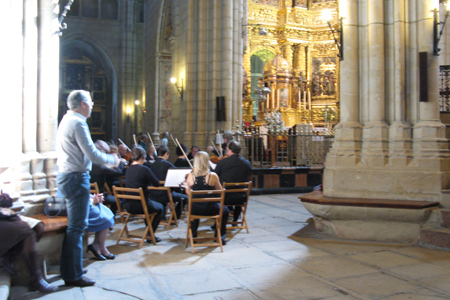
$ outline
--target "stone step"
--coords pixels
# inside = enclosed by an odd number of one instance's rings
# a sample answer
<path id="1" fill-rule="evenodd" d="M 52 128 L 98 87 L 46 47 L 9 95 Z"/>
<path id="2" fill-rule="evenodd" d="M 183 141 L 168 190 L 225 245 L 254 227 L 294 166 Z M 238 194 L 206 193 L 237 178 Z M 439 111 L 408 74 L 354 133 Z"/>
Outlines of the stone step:
<path id="1" fill-rule="evenodd" d="M 450 229 L 441 227 L 440 229 L 422 228 L 420 234 L 420 242 L 424 244 L 443 248 L 450 250 Z"/>
<path id="2" fill-rule="evenodd" d="M 450 209 L 441 209 L 442 218 L 443 222 L 443 227 L 448 228 L 450 229 Z"/>

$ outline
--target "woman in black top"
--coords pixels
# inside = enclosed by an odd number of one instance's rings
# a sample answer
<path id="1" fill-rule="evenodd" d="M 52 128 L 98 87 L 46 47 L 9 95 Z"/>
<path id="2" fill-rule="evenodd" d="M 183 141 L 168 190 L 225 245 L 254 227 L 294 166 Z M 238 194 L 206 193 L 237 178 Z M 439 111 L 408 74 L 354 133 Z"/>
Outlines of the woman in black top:
<path id="1" fill-rule="evenodd" d="M 148 213 L 157 213 L 153 220 L 152 225 L 153 230 L 155 233 L 164 213 L 164 208 L 162 204 L 152 200 L 149 197 L 149 192 L 147 188 L 150 185 L 155 186 L 159 186 L 159 181 L 153 173 L 150 168 L 143 165 L 146 154 L 144 148 L 137 146 L 131 152 L 131 163 L 126 173 L 126 186 L 130 188 L 137 188 L 142 187 L 144 195 L 147 200 Z M 124 201 L 124 206 L 127 211 L 133 214 L 143 214 L 144 212 L 141 204 L 139 201 L 131 200 Z M 161 238 L 155 237 L 158 243 Z"/>
<path id="2" fill-rule="evenodd" d="M 209 171 L 209 163 L 210 157 L 205 151 L 199 151 L 194 158 L 194 171 L 188 175 L 185 186 L 187 195 L 189 195 L 191 190 L 223 190 L 217 174 Z M 205 202 L 201 203 L 192 203 L 192 213 L 196 215 L 217 215 L 220 211 L 220 204 L 217 202 Z M 226 243 L 225 239 L 226 233 L 226 225 L 229 214 L 229 210 L 225 205 L 223 208 L 221 226 L 222 242 L 224 246 Z M 199 220 L 196 220 L 190 223 L 194 237 L 197 237 L 197 229 L 199 224 Z"/>

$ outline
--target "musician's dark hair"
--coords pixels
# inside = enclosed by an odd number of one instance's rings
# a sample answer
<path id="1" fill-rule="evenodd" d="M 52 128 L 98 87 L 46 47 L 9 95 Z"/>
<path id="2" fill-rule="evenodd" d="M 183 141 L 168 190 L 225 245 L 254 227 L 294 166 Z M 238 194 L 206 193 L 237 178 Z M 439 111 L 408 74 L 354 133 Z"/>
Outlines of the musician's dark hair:
<path id="1" fill-rule="evenodd" d="M 176 150 L 176 155 L 178 156 L 182 156 L 183 154 L 183 152 L 182 152 L 180 147 L 177 147 Z M 182 144 L 181 143 L 182 150 L 183 148 L 184 153 L 187 153 L 188 149 L 186 145 Z"/>
<path id="2" fill-rule="evenodd" d="M 157 155 L 162 157 L 163 156 L 167 153 L 170 153 L 169 149 L 164 145 L 160 145 L 157 149 Z"/>
<path id="3" fill-rule="evenodd" d="M 239 142 L 235 141 L 236 140 L 231 140 L 228 145 L 228 148 L 235 154 L 240 154 L 242 148 Z"/>
<path id="4" fill-rule="evenodd" d="M 201 149 L 199 148 L 200 147 L 195 145 L 191 147 L 191 151 L 195 148 L 197 148 L 198 151 L 201 151 Z"/>
<path id="5" fill-rule="evenodd" d="M 10 196 L 10 195 L 6 193 L 2 193 L 1 195 L 0 193 L 0 207 L 7 208 L 12 207 L 13 205 L 13 200 Z"/>
<path id="6" fill-rule="evenodd" d="M 145 159 L 146 153 L 143 147 L 139 145 L 137 145 L 132 149 L 130 159 L 130 163 L 136 161 L 140 160 L 143 156 Z"/>

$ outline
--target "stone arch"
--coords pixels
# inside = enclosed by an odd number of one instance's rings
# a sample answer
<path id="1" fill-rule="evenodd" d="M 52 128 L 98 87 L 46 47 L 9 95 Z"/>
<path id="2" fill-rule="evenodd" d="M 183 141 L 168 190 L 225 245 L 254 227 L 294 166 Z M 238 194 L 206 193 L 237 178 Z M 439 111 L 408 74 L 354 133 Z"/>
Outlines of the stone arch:
<path id="1" fill-rule="evenodd" d="M 60 49 L 60 66 L 61 72 L 60 96 L 59 103 L 60 109 L 58 119 L 60 120 L 67 109 L 61 109 L 61 107 L 65 107 L 65 103 L 68 91 L 65 89 L 64 76 L 65 58 L 72 56 L 92 62 L 92 67 L 94 70 L 100 70 L 104 71 L 105 79 L 104 95 L 102 96 L 94 91 L 93 86 L 91 87 L 91 82 L 87 83 L 85 88 L 88 88 L 93 94 L 93 101 L 97 103 L 94 107 L 92 118 L 88 119 L 93 139 L 99 138 L 116 140 L 117 136 L 117 93 L 117 72 L 112 60 L 106 52 L 97 44 L 84 36 L 78 35 L 74 35 L 61 42 Z M 104 130 L 101 132 L 96 130 L 96 126 L 92 127 L 92 122 L 98 122 L 93 125 L 99 125 L 99 115 L 101 118 L 101 126 Z"/>

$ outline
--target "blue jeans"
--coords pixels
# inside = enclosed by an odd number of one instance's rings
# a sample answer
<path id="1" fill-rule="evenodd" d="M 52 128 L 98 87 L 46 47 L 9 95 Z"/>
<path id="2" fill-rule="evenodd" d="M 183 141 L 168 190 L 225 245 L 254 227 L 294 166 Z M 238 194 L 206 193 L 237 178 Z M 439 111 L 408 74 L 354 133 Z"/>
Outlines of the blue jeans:
<path id="1" fill-rule="evenodd" d="M 58 173 L 56 182 L 58 190 L 62 193 L 66 201 L 68 220 L 68 225 L 63 243 L 60 265 L 61 276 L 66 281 L 75 281 L 79 279 L 83 276 L 83 266 L 82 262 L 83 254 L 83 244 L 82 237 L 88 226 L 88 221 L 90 190 L 90 175 L 87 172 L 83 173 Z"/>

